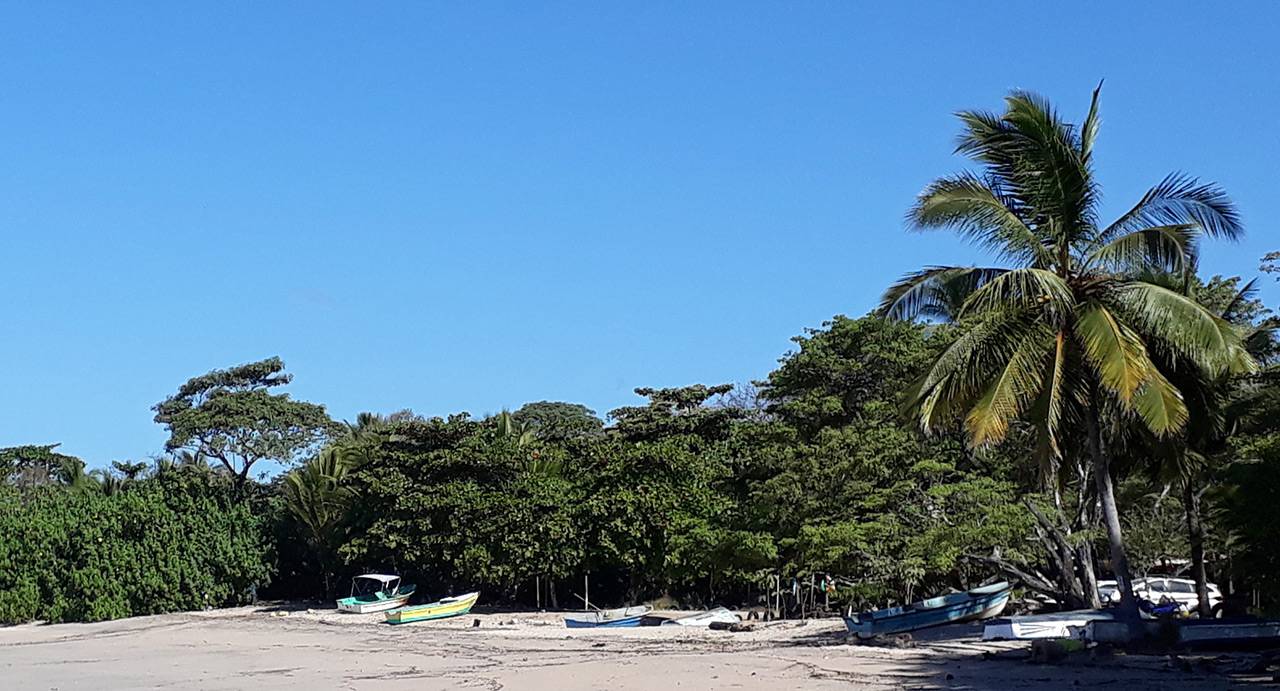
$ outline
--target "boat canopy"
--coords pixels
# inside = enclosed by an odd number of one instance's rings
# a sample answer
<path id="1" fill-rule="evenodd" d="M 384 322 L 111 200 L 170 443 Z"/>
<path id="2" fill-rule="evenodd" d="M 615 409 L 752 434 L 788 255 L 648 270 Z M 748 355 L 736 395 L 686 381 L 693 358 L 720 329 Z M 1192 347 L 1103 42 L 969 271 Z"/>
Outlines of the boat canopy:
<path id="1" fill-rule="evenodd" d="M 363 574 L 355 577 L 355 579 L 365 579 L 377 581 L 384 584 L 399 580 L 400 576 L 380 574 Z"/>

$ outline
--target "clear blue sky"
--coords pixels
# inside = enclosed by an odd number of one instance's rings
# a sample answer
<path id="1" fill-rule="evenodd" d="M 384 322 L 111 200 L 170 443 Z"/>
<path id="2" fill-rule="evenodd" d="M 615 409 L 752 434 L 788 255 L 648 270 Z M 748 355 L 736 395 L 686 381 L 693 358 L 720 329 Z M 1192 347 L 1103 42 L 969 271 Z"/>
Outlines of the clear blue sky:
<path id="1" fill-rule="evenodd" d="M 1040 91 L 1078 120 L 1095 83 L 1105 77 L 1099 163 L 1109 214 L 1116 214 L 1169 171 L 1182 170 L 1222 183 L 1242 208 L 1250 236 L 1239 245 L 1210 244 L 1204 270 L 1254 276 L 1260 254 L 1280 247 L 1280 3 L 1189 4 L 895 3 L 532 3 L 3 3 L 0 20 L 0 445 L 59 442 L 94 465 L 158 453 L 165 437 L 148 409 L 193 374 L 278 354 L 297 378 L 289 391 L 349 420 L 361 410 L 484 414 L 542 399 L 582 402 L 601 412 L 636 401 L 632 388 L 750 380 L 767 374 L 794 335 L 838 313 L 863 314 L 900 273 L 930 263 L 983 259 L 948 236 L 906 234 L 903 212 L 927 181 L 964 165 L 951 154 L 957 108 L 994 108 L 1012 87 Z M 1265 298 L 1280 303 L 1278 284 L 1268 282 Z"/>

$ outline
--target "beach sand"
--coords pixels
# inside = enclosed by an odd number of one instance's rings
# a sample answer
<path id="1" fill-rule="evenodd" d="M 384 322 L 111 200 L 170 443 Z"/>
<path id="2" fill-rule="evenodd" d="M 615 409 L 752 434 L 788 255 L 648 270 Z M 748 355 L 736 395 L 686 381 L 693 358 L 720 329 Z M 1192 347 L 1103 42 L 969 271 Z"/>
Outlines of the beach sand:
<path id="1" fill-rule="evenodd" d="M 93 624 L 28 625 L 0 628 L 0 689 L 425 689 L 979 689 L 1055 689 L 1098 686 L 1125 691 L 1172 688 L 1213 689 L 1236 687 L 1243 680 L 1207 672 L 1184 672 L 1163 657 L 1124 656 L 1092 661 L 1086 654 L 1061 665 L 1045 665 L 1014 659 L 1027 643 L 981 643 L 977 625 L 938 629 L 904 647 L 866 646 L 847 641 L 840 621 L 781 622 L 743 633 L 664 627 L 603 630 L 567 630 L 556 613 L 473 614 L 453 619 L 396 626 L 381 624 L 382 616 L 259 607 L 145 617 Z M 1001 659 L 983 659 L 986 652 Z"/>

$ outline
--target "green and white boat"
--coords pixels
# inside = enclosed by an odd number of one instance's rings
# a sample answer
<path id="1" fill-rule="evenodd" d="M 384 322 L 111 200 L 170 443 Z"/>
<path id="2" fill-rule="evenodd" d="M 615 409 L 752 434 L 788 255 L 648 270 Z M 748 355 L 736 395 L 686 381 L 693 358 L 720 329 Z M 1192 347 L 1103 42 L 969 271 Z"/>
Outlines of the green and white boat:
<path id="1" fill-rule="evenodd" d="M 402 584 L 400 576 L 380 574 L 364 574 L 354 577 L 352 584 L 351 596 L 337 600 L 338 611 L 356 613 L 365 613 L 378 612 L 403 607 L 415 591 L 415 586 L 411 584 Z"/>

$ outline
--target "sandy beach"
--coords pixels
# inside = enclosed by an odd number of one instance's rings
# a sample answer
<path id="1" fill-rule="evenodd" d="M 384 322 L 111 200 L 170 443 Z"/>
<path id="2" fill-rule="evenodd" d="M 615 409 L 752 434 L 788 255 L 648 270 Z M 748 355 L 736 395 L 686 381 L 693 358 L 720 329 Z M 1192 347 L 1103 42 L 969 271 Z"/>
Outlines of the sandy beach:
<path id="1" fill-rule="evenodd" d="M 782 622 L 743 633 L 653 627 L 609 630 L 566 630 L 557 614 L 475 614 L 456 619 L 394 627 L 381 624 L 381 615 L 346 615 L 331 611 L 283 611 L 259 607 L 145 617 L 96 624 L 26 625 L 0 629 L 0 687 L 7 689 L 145 689 L 168 688 L 233 689 L 656 689 L 1056 689 L 1074 686 L 1104 686 L 1129 691 L 1166 688 L 1211 689 L 1251 686 L 1245 678 L 1177 669 L 1165 657 L 1128 656 L 1045 665 L 1014 658 L 1027 644 L 979 642 L 976 625 L 939 630 L 905 648 L 858 645 L 845 639 L 840 621 Z"/>

